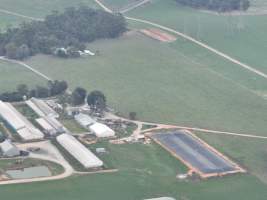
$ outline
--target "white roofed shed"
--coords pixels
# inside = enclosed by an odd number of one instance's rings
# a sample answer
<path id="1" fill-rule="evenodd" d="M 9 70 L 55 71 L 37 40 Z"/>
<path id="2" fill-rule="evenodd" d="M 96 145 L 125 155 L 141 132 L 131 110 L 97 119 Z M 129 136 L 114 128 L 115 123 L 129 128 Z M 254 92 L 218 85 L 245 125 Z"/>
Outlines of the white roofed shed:
<path id="1" fill-rule="evenodd" d="M 96 123 L 90 126 L 90 130 L 98 137 L 111 137 L 115 136 L 115 132 L 110 128 L 104 124 L 100 123 Z"/>
<path id="2" fill-rule="evenodd" d="M 88 149 L 82 144 L 74 137 L 72 135 L 66 134 L 62 134 L 56 138 L 58 143 L 66 150 L 87 169 L 92 168 L 98 168 L 102 166 L 103 166 L 103 162 L 97 157 Z"/>
<path id="3" fill-rule="evenodd" d="M 89 128 L 89 126 L 95 123 L 96 123 L 96 121 L 90 117 L 91 116 L 84 114 L 80 113 L 74 116 L 74 117 L 77 122 L 82 126 L 85 128 Z"/>

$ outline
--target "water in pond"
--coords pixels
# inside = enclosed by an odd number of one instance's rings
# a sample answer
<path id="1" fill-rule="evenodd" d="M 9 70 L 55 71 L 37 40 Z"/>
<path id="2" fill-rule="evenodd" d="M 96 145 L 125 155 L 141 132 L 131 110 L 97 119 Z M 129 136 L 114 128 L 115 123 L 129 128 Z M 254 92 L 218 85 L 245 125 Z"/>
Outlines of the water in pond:
<path id="1" fill-rule="evenodd" d="M 41 177 L 47 177 L 52 175 L 48 167 L 44 166 L 35 166 L 37 167 L 32 167 L 26 168 L 19 170 L 7 170 L 6 172 L 11 178 L 16 179 L 25 179 Z"/>

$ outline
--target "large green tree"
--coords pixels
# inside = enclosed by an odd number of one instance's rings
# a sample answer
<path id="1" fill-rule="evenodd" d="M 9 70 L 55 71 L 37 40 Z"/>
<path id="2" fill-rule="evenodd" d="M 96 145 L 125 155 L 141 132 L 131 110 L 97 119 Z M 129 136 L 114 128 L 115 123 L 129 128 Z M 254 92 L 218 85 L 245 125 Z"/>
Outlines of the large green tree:
<path id="1" fill-rule="evenodd" d="M 88 105 L 92 108 L 91 109 L 101 113 L 106 109 L 106 101 L 107 103 L 106 98 L 102 91 L 94 90 L 96 91 L 92 91 L 87 97 L 87 101 Z"/>

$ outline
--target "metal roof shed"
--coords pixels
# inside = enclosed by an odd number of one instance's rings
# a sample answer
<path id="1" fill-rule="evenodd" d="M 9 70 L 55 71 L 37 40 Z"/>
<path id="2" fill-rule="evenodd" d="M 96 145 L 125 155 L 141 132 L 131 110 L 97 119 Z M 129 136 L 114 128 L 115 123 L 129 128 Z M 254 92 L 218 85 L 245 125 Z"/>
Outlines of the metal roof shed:
<path id="1" fill-rule="evenodd" d="M 74 137 L 72 135 L 66 134 L 62 134 L 56 138 L 57 142 L 67 151 L 77 160 L 86 168 L 98 168 L 102 166 L 103 166 L 103 162 L 97 157 L 88 149 L 83 145 Z"/>
<path id="2" fill-rule="evenodd" d="M 77 122 L 82 126 L 85 128 L 89 128 L 89 126 L 95 123 L 96 123 L 96 121 L 90 117 L 91 116 L 84 114 L 80 113 L 74 116 L 74 117 Z"/>
<path id="3" fill-rule="evenodd" d="M 93 133 L 94 132 L 97 137 L 111 137 L 115 136 L 115 132 L 107 126 L 104 124 L 98 123 L 93 124 L 91 127 L 90 125 L 90 129 Z"/>
<path id="4" fill-rule="evenodd" d="M 0 148 L 2 152 L 3 156 L 8 157 L 12 157 L 19 156 L 20 154 L 20 152 L 18 148 L 8 140 L 3 141 L 5 142 L 0 143 Z"/>

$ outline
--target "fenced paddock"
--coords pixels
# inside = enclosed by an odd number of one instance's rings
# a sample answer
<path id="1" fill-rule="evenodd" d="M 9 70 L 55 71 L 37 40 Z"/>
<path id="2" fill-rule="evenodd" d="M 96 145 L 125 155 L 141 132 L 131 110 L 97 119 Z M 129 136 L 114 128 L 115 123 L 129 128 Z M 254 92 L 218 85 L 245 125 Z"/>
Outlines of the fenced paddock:
<path id="1" fill-rule="evenodd" d="M 159 144 L 168 151 L 174 156 L 180 160 L 192 171 L 198 174 L 203 178 L 207 178 L 217 176 L 222 176 L 227 174 L 231 174 L 241 172 L 246 172 L 236 164 L 230 160 L 225 156 L 188 131 L 175 131 L 177 132 L 163 133 L 159 133 L 151 134 L 150 136 L 155 142 Z"/>

